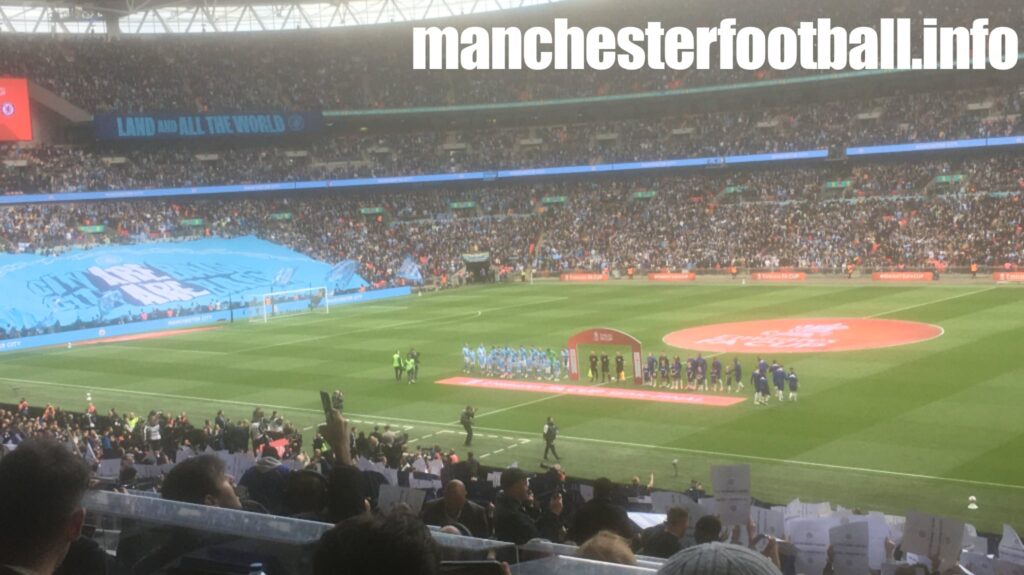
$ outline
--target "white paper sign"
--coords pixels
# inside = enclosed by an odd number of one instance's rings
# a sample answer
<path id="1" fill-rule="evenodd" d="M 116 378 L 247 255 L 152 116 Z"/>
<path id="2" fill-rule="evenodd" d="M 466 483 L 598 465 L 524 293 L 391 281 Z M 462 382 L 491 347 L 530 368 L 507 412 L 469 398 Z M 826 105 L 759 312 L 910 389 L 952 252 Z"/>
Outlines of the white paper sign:
<path id="1" fill-rule="evenodd" d="M 830 530 L 836 522 L 829 518 L 805 518 L 793 520 L 789 523 L 790 541 L 798 550 L 796 562 L 796 573 L 806 575 L 821 575 L 827 562 L 827 552 L 830 541 Z"/>
<path id="2" fill-rule="evenodd" d="M 998 551 L 999 559 L 1020 565 L 1024 565 L 1024 544 L 1019 536 L 1012 526 L 1004 523 L 1002 538 L 999 545 Z"/>
<path id="3" fill-rule="evenodd" d="M 783 510 L 778 508 L 768 509 L 757 507 L 751 507 L 751 517 L 755 524 L 757 533 L 773 536 L 778 539 L 785 539 L 785 516 Z"/>
<path id="4" fill-rule="evenodd" d="M 915 512 L 908 512 L 901 546 L 904 551 L 927 557 L 939 556 L 943 561 L 954 562 L 959 558 L 964 530 L 964 523 L 952 519 Z"/>
<path id="5" fill-rule="evenodd" d="M 426 495 L 423 491 L 392 485 L 381 485 L 379 489 L 378 502 L 378 509 L 382 511 L 387 511 L 396 505 L 402 503 L 407 504 L 414 514 L 418 515 L 422 507 Z"/>
<path id="6" fill-rule="evenodd" d="M 712 485 L 715 495 L 715 511 L 724 526 L 745 525 L 750 517 L 751 500 L 750 489 L 750 470 L 749 465 L 712 466 L 711 471 Z"/>
<path id="7" fill-rule="evenodd" d="M 833 567 L 836 575 L 866 575 L 870 570 L 868 558 L 869 540 L 869 527 L 867 521 L 857 521 L 831 528 L 829 532 L 833 555 Z"/>

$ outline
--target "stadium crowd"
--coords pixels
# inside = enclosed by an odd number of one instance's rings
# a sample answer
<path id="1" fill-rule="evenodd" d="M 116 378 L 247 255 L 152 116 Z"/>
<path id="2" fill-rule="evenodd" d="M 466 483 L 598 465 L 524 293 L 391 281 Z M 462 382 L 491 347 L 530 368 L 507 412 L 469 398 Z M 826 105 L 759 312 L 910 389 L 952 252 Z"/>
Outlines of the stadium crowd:
<path id="1" fill-rule="evenodd" d="M 676 72 L 671 70 L 607 71 L 448 71 L 412 72 L 409 58 L 409 29 L 400 26 L 393 29 L 362 31 L 346 34 L 305 30 L 272 34 L 181 34 L 154 38 L 113 35 L 51 38 L 40 35 L 10 35 L 0 39 L 0 76 L 26 76 L 90 112 L 109 110 L 121 112 L 169 112 L 353 109 L 525 101 L 654 91 L 786 77 L 808 73 L 798 69 L 783 72 L 728 70 Z M 585 28 L 594 25 L 645 25 L 648 20 L 681 23 L 691 27 L 716 26 L 724 14 L 742 14 L 739 25 L 769 28 L 822 17 L 831 18 L 836 25 L 877 27 L 881 17 L 933 17 L 945 26 L 970 24 L 978 15 L 953 0 L 933 2 L 873 2 L 870 6 L 814 3 L 792 0 L 754 7 L 735 0 L 686 6 L 682 13 L 677 2 L 647 2 L 642 21 L 628 5 L 604 5 L 601 10 L 569 9 L 571 23 Z M 1007 0 L 989 0 L 984 12 L 994 25 L 1021 28 L 1024 18 L 1017 3 Z M 551 20 L 542 16 L 524 24 L 551 25 Z M 255 82 L 252 71 L 269 71 Z"/>
<path id="2" fill-rule="evenodd" d="M 628 180 L 568 181 L 461 191 L 444 189 L 346 194 L 315 193 L 306 196 L 147 200 L 10 206 L 0 211 L 0 246 L 6 252 L 57 253 L 69 247 L 213 236 L 230 237 L 254 235 L 282 244 L 325 262 L 353 259 L 361 263 L 360 274 L 376 286 L 394 285 L 403 259 L 412 255 L 428 277 L 452 276 L 463 268 L 462 254 L 489 251 L 494 266 L 531 267 L 539 271 L 722 268 L 732 265 L 761 268 L 795 267 L 836 272 L 851 263 L 867 268 L 1021 265 L 1022 233 L 1020 191 L 1024 190 L 1024 168 L 1019 157 L 1006 156 L 953 163 L 876 164 L 832 173 L 808 169 L 713 172 Z M 82 232 L 80 226 L 105 225 L 105 233 Z M 203 219 L 201 227 L 181 224 L 182 219 Z M 939 175 L 947 175 L 953 182 L 935 183 Z M 473 202 L 460 210 L 451 206 L 460 202 Z M 273 219 L 279 213 L 291 214 L 290 219 Z M 836 180 L 841 189 L 826 188 Z"/>
<path id="3" fill-rule="evenodd" d="M 838 102 L 743 111 L 696 113 L 662 118 L 555 126 L 382 134 L 337 134 L 286 143 L 249 142 L 242 145 L 207 144 L 57 146 L 5 147 L 1 152 L 7 164 L 0 171 L 0 193 L 44 193 L 316 180 L 639 161 L 778 152 L 900 142 L 917 142 L 1024 134 L 1020 86 L 951 92 L 904 94 L 856 103 Z"/>
<path id="4" fill-rule="evenodd" d="M 1024 263 L 1024 165 L 1019 157 L 1005 156 L 955 163 L 876 164 L 833 173 L 807 169 L 743 171 L 628 180 L 570 181 L 458 191 L 447 189 L 346 194 L 312 193 L 305 196 L 146 200 L 19 205 L 0 208 L 0 251 L 58 255 L 74 247 L 225 237 L 256 236 L 288 247 L 325 263 L 356 260 L 359 274 L 375 289 L 409 284 L 402 267 L 411 259 L 427 283 L 443 288 L 470 282 L 518 279 L 529 272 L 552 275 L 575 270 L 624 276 L 629 272 L 697 270 L 701 273 L 724 273 L 730 269 L 798 269 L 825 274 L 920 269 L 942 272 L 976 265 L 998 269 L 1019 269 Z M 252 304 L 236 301 L 199 306 L 182 304 L 137 315 L 99 320 L 102 325 L 190 315 Z M 100 325 L 79 321 L 73 324 L 30 329 L 0 325 L 0 340 Z M 469 271 L 464 255 L 485 253 L 490 263 L 484 276 Z"/>

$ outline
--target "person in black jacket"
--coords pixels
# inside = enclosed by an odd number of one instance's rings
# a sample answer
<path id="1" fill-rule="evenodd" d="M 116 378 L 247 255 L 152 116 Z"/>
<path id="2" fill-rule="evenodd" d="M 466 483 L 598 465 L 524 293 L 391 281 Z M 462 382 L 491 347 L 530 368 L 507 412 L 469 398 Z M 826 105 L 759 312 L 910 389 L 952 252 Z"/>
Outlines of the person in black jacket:
<path id="1" fill-rule="evenodd" d="M 473 437 L 473 428 L 475 416 L 475 409 L 471 406 L 467 405 L 465 409 L 460 416 L 460 422 L 466 432 L 466 438 L 463 446 L 471 446 Z"/>
<path id="2" fill-rule="evenodd" d="M 628 540 L 632 540 L 635 534 L 635 530 L 624 509 L 611 502 L 613 483 L 607 478 L 598 478 L 593 485 L 593 499 L 582 506 L 575 514 L 568 534 L 569 539 L 580 545 L 602 530 L 607 530 L 617 534 Z"/>
<path id="3" fill-rule="evenodd" d="M 666 521 L 662 524 L 645 530 L 640 555 L 661 558 L 668 558 L 683 549 L 683 538 L 688 527 L 688 511 L 681 507 L 670 507 L 667 511 Z"/>
<path id="4" fill-rule="evenodd" d="M 486 538 L 490 537 L 490 527 L 485 508 L 468 500 L 466 487 L 460 480 L 451 480 L 445 485 L 443 497 L 424 503 L 421 513 L 421 518 L 426 524 L 439 526 L 456 525 L 463 526 L 473 537 Z"/>
<path id="5" fill-rule="evenodd" d="M 560 458 L 554 444 L 558 434 L 558 428 L 553 418 L 549 416 L 543 428 L 543 438 L 545 442 L 545 449 L 543 459 L 547 462 L 549 452 L 554 456 L 556 460 L 560 460 Z"/>
<path id="6" fill-rule="evenodd" d="M 494 524 L 495 539 L 521 545 L 532 539 L 544 537 L 545 533 L 551 534 L 552 530 L 547 528 L 551 525 L 560 523 L 560 516 L 562 512 L 562 497 L 551 497 L 547 510 L 542 512 L 535 518 L 527 513 L 524 506 L 532 501 L 528 485 L 528 478 L 525 472 L 517 468 L 509 468 L 502 472 L 500 483 L 502 490 L 496 501 Z"/>

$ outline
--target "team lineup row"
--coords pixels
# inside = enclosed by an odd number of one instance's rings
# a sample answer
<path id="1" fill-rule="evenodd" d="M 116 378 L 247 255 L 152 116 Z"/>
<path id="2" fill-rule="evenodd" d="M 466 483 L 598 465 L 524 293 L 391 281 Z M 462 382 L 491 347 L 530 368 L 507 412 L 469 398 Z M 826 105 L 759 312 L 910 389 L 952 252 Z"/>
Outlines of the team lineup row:
<path id="1" fill-rule="evenodd" d="M 475 350 L 467 343 L 462 347 L 463 372 L 501 378 L 534 377 L 551 381 L 563 380 L 570 372 L 570 350 L 564 347 L 558 352 L 551 349 L 532 346 L 496 346 L 489 348 L 481 343 Z M 665 352 L 656 357 L 653 353 L 648 353 L 643 369 L 643 381 L 645 385 L 673 390 L 736 392 L 744 390 L 742 363 L 735 357 L 730 365 L 725 365 L 715 356 L 711 357 L 710 366 L 702 354 L 683 360 L 677 353 L 671 360 Z M 774 359 L 771 364 L 758 356 L 757 367 L 751 374 L 750 383 L 755 392 L 754 399 L 756 405 L 766 404 L 773 396 L 779 401 L 785 401 L 785 389 L 789 388 L 788 400 L 797 401 L 799 379 L 794 367 L 788 369 Z M 586 375 L 590 382 L 602 384 L 627 381 L 626 360 L 621 351 L 615 352 L 614 359 L 606 352 L 590 351 L 588 358 L 589 367 Z"/>

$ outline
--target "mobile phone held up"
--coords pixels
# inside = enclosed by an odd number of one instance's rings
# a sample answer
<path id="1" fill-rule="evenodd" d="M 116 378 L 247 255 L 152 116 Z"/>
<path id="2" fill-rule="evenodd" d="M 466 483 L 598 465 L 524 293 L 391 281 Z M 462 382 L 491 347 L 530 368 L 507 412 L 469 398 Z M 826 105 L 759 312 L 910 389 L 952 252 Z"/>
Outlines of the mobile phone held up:
<path id="1" fill-rule="evenodd" d="M 330 395 L 328 392 L 321 390 L 320 393 L 320 397 L 325 418 L 325 422 L 329 423 L 331 418 L 332 404 Z"/>

